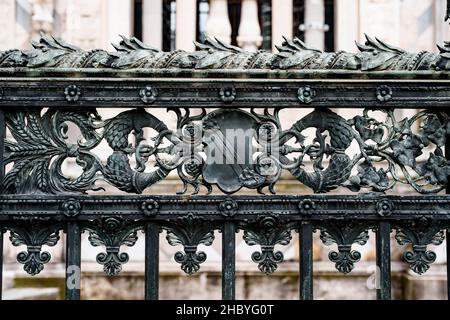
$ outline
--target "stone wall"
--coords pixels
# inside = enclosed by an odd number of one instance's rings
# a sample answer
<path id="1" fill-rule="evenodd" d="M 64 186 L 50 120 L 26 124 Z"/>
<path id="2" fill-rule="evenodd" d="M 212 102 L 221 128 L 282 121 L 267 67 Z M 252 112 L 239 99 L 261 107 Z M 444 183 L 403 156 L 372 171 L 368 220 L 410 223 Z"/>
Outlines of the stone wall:
<path id="1" fill-rule="evenodd" d="M 253 299 L 296 300 L 299 296 L 298 289 L 299 281 L 297 268 L 299 264 L 292 262 L 284 262 L 274 274 L 267 276 L 255 270 L 255 265 L 242 263 L 238 264 L 236 276 L 236 298 L 240 300 L 245 299 Z M 346 300 L 350 299 L 371 300 L 376 299 L 375 281 L 373 263 L 361 262 L 351 274 L 347 275 L 334 273 L 332 264 L 317 261 L 314 265 L 314 299 L 320 300 L 327 299 Z M 216 300 L 221 298 L 221 273 L 207 269 L 191 276 L 183 274 L 171 265 L 162 264 L 160 278 L 160 299 L 195 299 Z M 85 271 L 82 275 L 81 299 L 122 299 L 127 300 L 144 298 L 144 277 L 142 270 L 125 271 L 116 277 L 109 277 L 97 271 Z M 434 265 L 427 274 L 420 276 L 415 275 L 407 271 L 407 266 L 402 263 L 392 263 L 392 299 L 446 299 L 446 265 Z M 9 281 L 6 293 L 13 287 L 25 297 L 29 296 L 24 289 L 29 288 L 31 292 L 39 296 L 39 287 L 43 296 L 52 291 L 54 298 L 63 298 L 63 266 L 55 266 L 43 274 L 33 278 L 21 275 L 13 281 Z M 5 276 L 9 278 L 11 265 L 6 265 Z"/>

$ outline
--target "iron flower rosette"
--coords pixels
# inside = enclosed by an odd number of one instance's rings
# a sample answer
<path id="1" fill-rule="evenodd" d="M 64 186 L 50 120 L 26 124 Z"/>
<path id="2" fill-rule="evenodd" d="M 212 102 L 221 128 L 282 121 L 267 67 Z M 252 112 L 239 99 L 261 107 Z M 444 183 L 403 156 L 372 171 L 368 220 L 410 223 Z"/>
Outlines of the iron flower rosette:
<path id="1" fill-rule="evenodd" d="M 305 87 L 300 87 L 297 92 L 297 96 L 299 100 L 300 101 L 304 103 L 308 104 L 312 102 L 316 95 L 316 94 L 315 90 L 308 86 L 303 86 Z"/>
<path id="2" fill-rule="evenodd" d="M 153 216 L 157 214 L 159 210 L 159 206 L 158 202 L 152 199 L 144 201 L 141 205 L 141 210 L 145 216 Z"/>
<path id="3" fill-rule="evenodd" d="M 235 215 L 238 209 L 238 205 L 237 202 L 230 198 L 226 199 L 219 204 L 219 211 L 225 216 L 226 216 L 230 217 Z"/>
<path id="4" fill-rule="evenodd" d="M 385 217 L 391 215 L 394 209 L 394 205 L 392 202 L 392 201 L 384 199 L 385 200 L 381 200 L 376 203 L 376 210 L 377 214 L 383 217 Z"/>
<path id="5" fill-rule="evenodd" d="M 376 96 L 378 101 L 382 102 L 386 102 L 392 99 L 392 90 L 389 86 L 383 85 L 376 88 Z"/>
<path id="6" fill-rule="evenodd" d="M 219 90 L 219 95 L 221 99 L 224 103 L 230 103 L 234 101 L 236 97 L 236 89 L 232 86 L 228 87 L 224 87 Z"/>
<path id="7" fill-rule="evenodd" d="M 301 214 L 306 215 L 310 215 L 316 208 L 316 206 L 314 202 L 310 199 L 305 199 L 301 201 L 300 202 L 298 205 L 299 210 Z"/>
<path id="8" fill-rule="evenodd" d="M 141 99 L 144 103 L 150 104 L 156 101 L 156 98 L 158 94 L 158 90 L 154 87 L 150 86 L 146 86 L 146 87 L 141 89 L 139 92 Z"/>
<path id="9" fill-rule="evenodd" d="M 80 202 L 74 199 L 69 199 L 62 203 L 62 210 L 66 216 L 73 217 L 77 216 L 81 211 L 81 206 Z"/>
<path id="10" fill-rule="evenodd" d="M 75 102 L 79 100 L 81 96 L 81 90 L 78 86 L 74 85 L 69 85 L 64 89 L 64 93 L 65 97 L 68 102 Z"/>

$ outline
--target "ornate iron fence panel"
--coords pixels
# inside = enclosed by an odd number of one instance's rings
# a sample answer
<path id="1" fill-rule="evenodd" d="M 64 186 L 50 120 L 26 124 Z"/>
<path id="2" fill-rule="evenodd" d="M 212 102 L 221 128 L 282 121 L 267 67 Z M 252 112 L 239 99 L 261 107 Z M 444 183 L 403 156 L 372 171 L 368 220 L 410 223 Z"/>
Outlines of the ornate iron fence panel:
<path id="1" fill-rule="evenodd" d="M 377 260 L 381 286 L 376 292 L 379 299 L 390 299 L 390 235 L 393 231 L 399 245 L 409 245 L 403 256 L 413 271 L 422 275 L 437 258 L 428 246 L 441 244 L 449 227 L 450 198 L 444 194 L 450 174 L 447 138 L 450 134 L 448 107 L 450 103 L 449 44 L 442 46 L 439 54 L 428 52 L 410 53 L 369 36 L 357 54 L 342 52 L 327 53 L 309 48 L 297 39 L 285 41 L 275 54 L 263 51 L 247 52 L 211 38 L 191 53 L 182 51 L 161 52 L 133 39 L 124 38 L 113 53 L 100 50 L 85 51 L 44 34 L 30 51 L 13 50 L 0 52 L 0 135 L 1 164 L 0 226 L 2 232 L 9 231 L 12 245 L 26 247 L 16 258 L 31 276 L 40 273 L 52 257 L 41 246 L 56 246 L 63 231 L 67 234 L 66 266 L 81 266 L 81 232 L 86 232 L 91 245 L 105 248 L 96 258 L 108 275 L 117 275 L 130 258 L 122 247 L 135 245 L 139 231 L 145 232 L 145 297 L 150 300 L 158 297 L 159 232 L 165 232 L 169 244 L 181 248 L 173 257 L 187 275 L 199 271 L 208 256 L 197 247 L 212 244 L 217 230 L 222 234 L 223 299 L 235 299 L 235 232 L 242 229 L 244 241 L 250 246 L 259 245 L 251 257 L 262 273 L 275 273 L 284 256 L 276 247 L 289 244 L 295 231 L 300 235 L 300 298 L 313 298 L 312 232 L 318 232 L 324 245 L 337 245 L 328 257 L 339 272 L 349 273 L 362 257 L 353 245 L 365 245 L 369 238 L 369 230 L 375 231 Z M 152 192 L 152 186 L 169 177 L 176 177 L 182 186 L 176 195 L 160 195 Z M 299 185 L 297 195 L 277 195 L 277 185 L 284 176 L 291 176 Z M 176 127 L 159 119 L 155 111 L 164 108 L 176 118 Z M 80 290 L 67 284 L 67 299 L 80 299 Z M 360 108 L 352 116 L 342 117 L 334 108 Z M 80 167 L 78 176 L 67 172 L 67 160 Z M 101 116 L 103 108 L 126 108 L 108 116 Z M 128 195 L 108 195 L 102 189 L 104 185 Z M 289 115 L 289 126 L 280 117 L 284 110 L 300 110 Z M 103 160 L 96 147 L 106 145 L 110 152 Z M 395 109 L 414 109 L 415 113 L 399 117 Z M 393 190 L 406 190 L 409 195 L 397 195 Z M 251 195 L 241 195 L 240 190 L 255 192 Z M 72 132 L 78 132 L 79 138 L 74 141 Z"/>

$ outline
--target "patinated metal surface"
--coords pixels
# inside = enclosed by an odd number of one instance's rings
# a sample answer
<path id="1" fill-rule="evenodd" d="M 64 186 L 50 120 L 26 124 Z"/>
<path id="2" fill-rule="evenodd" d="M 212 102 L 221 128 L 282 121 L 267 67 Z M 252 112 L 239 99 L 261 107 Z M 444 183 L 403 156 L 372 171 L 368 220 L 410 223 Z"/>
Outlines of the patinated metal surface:
<path id="1" fill-rule="evenodd" d="M 257 269 L 267 274 L 274 273 L 284 257 L 277 246 L 290 244 L 293 232 L 300 232 L 300 297 L 312 299 L 312 232 L 318 232 L 324 245 L 336 246 L 328 256 L 339 272 L 350 273 L 361 257 L 354 244 L 365 245 L 369 238 L 369 229 L 377 233 L 377 258 L 382 286 L 377 292 L 380 299 L 390 298 L 390 232 L 394 232 L 397 244 L 408 245 L 403 258 L 414 272 L 423 274 L 437 258 L 428 246 L 442 244 L 450 219 L 450 198 L 442 193 L 448 186 L 450 167 L 445 151 L 450 130 L 448 111 L 450 88 L 448 67 L 449 45 L 440 46 L 440 53 L 410 53 L 369 36 L 356 54 L 343 52 L 326 53 L 309 48 L 299 40 L 285 40 L 276 54 L 264 51 L 247 52 L 210 38 L 194 52 L 161 52 L 133 39 L 123 38 L 115 53 L 99 50 L 85 51 L 46 35 L 29 51 L 13 50 L 0 53 L 0 123 L 11 136 L 1 135 L 2 157 L 0 208 L 0 229 L 9 232 L 12 245 L 27 247 L 16 258 L 30 275 L 38 274 L 50 260 L 50 254 L 42 250 L 42 245 L 56 245 L 63 230 L 68 233 L 67 265 L 80 265 L 80 233 L 85 230 L 91 245 L 106 248 L 96 258 L 108 275 L 117 275 L 130 258 L 121 247 L 134 245 L 139 231 L 146 232 L 146 298 L 158 298 L 158 258 L 159 232 L 165 232 L 168 243 L 183 248 L 173 256 L 184 272 L 191 274 L 200 270 L 207 257 L 197 246 L 213 244 L 219 230 L 223 236 L 223 295 L 226 300 L 234 298 L 234 248 L 235 232 L 242 229 L 246 244 L 262 246 L 251 255 Z M 168 177 L 172 171 L 184 185 L 177 195 L 155 195 L 152 186 Z M 304 195 L 275 195 L 281 174 L 290 176 L 310 192 Z M 279 116 L 283 108 L 314 109 L 290 120 L 291 125 L 284 127 Z M 176 116 L 176 127 L 162 121 L 153 112 L 154 108 L 165 108 Z M 74 160 L 82 169 L 78 177 L 70 177 L 63 164 L 68 159 Z M 129 195 L 106 195 L 97 185 L 101 180 Z M 360 108 L 361 112 L 345 119 L 331 108 Z M 99 109 L 112 107 L 128 109 L 108 118 L 101 118 Z M 111 149 L 106 160 L 101 160 L 95 148 L 102 143 Z M 77 141 L 68 138 L 69 123 L 81 133 Z M 238 191 L 251 189 L 272 195 L 243 196 Z M 212 160 L 217 146 L 223 147 L 223 163 Z M 407 116 L 397 116 L 395 109 L 421 109 Z M 79 289 L 68 288 L 66 292 L 70 299 L 79 299 Z M 392 190 L 399 187 L 409 191 L 409 196 L 393 195 Z M 228 149 L 230 140 L 239 142 L 240 149 Z M 328 192 L 343 190 L 350 195 L 336 195 Z M 240 133 L 230 139 L 226 133 L 231 131 Z M 150 129 L 153 135 L 144 137 L 144 132 Z"/>
<path id="2" fill-rule="evenodd" d="M 95 183 L 100 179 L 123 191 L 139 194 L 164 178 L 172 171 L 176 171 L 184 186 L 180 193 L 185 194 L 188 186 L 192 186 L 194 195 L 199 192 L 202 185 L 209 194 L 214 184 L 224 193 L 233 193 L 243 188 L 256 189 L 262 194 L 265 188 L 272 193 L 283 171 L 289 171 L 296 179 L 316 193 L 324 193 L 342 186 L 354 192 L 364 189 L 381 192 L 391 189 L 397 184 L 406 184 L 419 193 L 437 193 L 447 188 L 450 166 L 444 156 L 443 149 L 450 131 L 449 117 L 445 112 L 422 111 L 409 118 L 397 119 L 392 109 L 382 110 L 386 119 L 383 123 L 372 117 L 368 109 L 351 119 L 345 119 L 328 109 L 317 109 L 297 121 L 289 128 L 282 128 L 279 117 L 280 109 L 248 112 L 237 109 L 222 109 L 191 116 L 187 108 L 183 114 L 176 108 L 177 130 L 169 130 L 166 125 L 144 109 L 135 109 L 123 112 L 110 119 L 102 119 L 94 109 L 71 108 L 63 111 L 52 108 L 43 113 L 39 110 L 11 111 L 4 112 L 7 127 L 15 141 L 5 140 L 4 163 L 14 165 L 6 174 L 2 184 L 2 192 L 10 194 L 71 194 L 99 190 Z M 67 158 L 74 158 L 84 171 L 75 179 L 68 179 L 61 168 Z M 76 124 L 81 133 L 76 144 L 70 143 L 65 135 L 68 122 Z M 104 164 L 94 150 L 105 139 L 112 152 Z M 156 131 L 153 145 L 146 144 L 143 137 L 143 128 L 150 128 Z M 310 87 L 299 88 L 299 97 L 305 101 L 315 95 Z M 392 90 L 384 85 L 378 89 L 378 100 L 389 99 Z M 304 134 L 309 127 L 316 130 L 314 142 L 306 142 Z M 353 141 L 358 145 L 358 153 L 351 157 L 346 153 Z M 224 100 L 233 99 L 234 92 L 231 88 L 222 94 Z M 431 151 L 426 161 L 417 161 L 425 149 Z M 152 172 L 145 172 L 150 157 L 155 161 Z M 312 159 L 313 170 L 305 169 L 305 158 Z M 212 153 L 219 149 L 225 154 L 220 160 Z M 240 142 L 234 154 L 231 148 L 236 137 Z M 132 146 L 129 142 L 130 133 L 135 138 Z M 385 164 L 384 168 L 376 169 L 375 164 Z M 134 158 L 136 166 L 130 165 L 130 157 Z M 417 133 L 412 128 L 420 123 Z M 296 144 L 286 144 L 293 138 Z M 231 129 L 235 136 L 226 135 Z M 258 145 L 252 145 L 253 139 Z"/>
<path id="3" fill-rule="evenodd" d="M 199 70 L 212 69 L 274 69 L 287 70 L 291 69 L 304 70 L 353 70 L 370 71 L 403 70 L 409 71 L 420 70 L 447 70 L 450 50 L 449 43 L 445 42 L 443 46 L 439 46 L 440 54 L 423 51 L 414 54 L 388 44 L 379 39 L 366 36 L 367 41 L 363 44 L 357 43 L 360 53 L 336 52 L 324 52 L 306 46 L 300 39 L 286 40 L 278 47 L 279 53 L 273 53 L 266 51 L 248 52 L 215 39 L 207 38 L 205 43 L 196 43 L 197 51 L 193 52 L 187 52 L 180 50 L 164 52 L 147 45 L 135 38 L 124 38 L 118 45 L 114 45 L 116 52 L 109 52 L 99 49 L 86 51 L 50 36 L 43 34 L 39 42 L 33 42 L 33 49 L 27 51 L 17 50 L 11 50 L 0 52 L 0 67 L 53 68 L 67 68 L 128 69 L 195 69 Z"/>
<path id="4" fill-rule="evenodd" d="M 255 252 L 252 257 L 262 272 L 272 273 L 283 259 L 281 252 L 274 251 L 274 245 L 287 245 L 291 238 L 291 230 L 298 230 L 299 222 L 308 221 L 320 232 L 322 241 L 327 245 L 337 243 L 338 252 L 330 252 L 330 260 L 336 263 L 336 269 L 347 274 L 353 269 L 353 264 L 360 260 L 360 253 L 350 250 L 353 243 L 366 244 L 369 229 L 376 228 L 380 221 L 389 221 L 396 232 L 396 239 L 400 245 L 412 244 L 412 251 L 405 251 L 405 258 L 415 272 L 424 273 L 436 258 L 434 252 L 425 250 L 429 244 L 440 244 L 443 239 L 443 230 L 448 227 L 450 200 L 448 196 L 431 196 L 419 197 L 370 194 L 356 197 L 327 195 L 293 196 L 235 196 L 232 200 L 225 196 L 194 196 L 187 199 L 181 196 L 73 196 L 68 200 L 60 196 L 47 196 L 5 195 L 0 197 L 1 211 L 0 222 L 12 231 L 11 240 L 14 245 L 26 245 L 29 253 L 19 253 L 18 261 L 25 264 L 25 270 L 31 274 L 38 274 L 50 259 L 49 255 L 41 250 L 41 245 L 54 245 L 59 239 L 57 230 L 65 228 L 60 221 L 75 220 L 90 234 L 89 239 L 94 246 L 105 245 L 107 252 L 97 255 L 97 261 L 105 266 L 105 272 L 112 275 L 121 271 L 121 264 L 128 262 L 128 255 L 118 252 L 122 245 L 133 246 L 136 240 L 136 231 L 144 228 L 146 221 L 157 221 L 167 232 L 167 240 L 172 245 L 183 245 L 185 250 L 175 255 L 175 259 L 186 273 L 197 272 L 201 263 L 205 261 L 206 255 L 196 250 L 199 244 L 211 245 L 214 240 L 213 230 L 221 230 L 223 223 L 230 220 L 238 223 L 237 228 L 244 230 L 244 240 L 250 245 L 260 244 L 264 252 Z M 68 202 L 77 208 L 69 211 Z"/>

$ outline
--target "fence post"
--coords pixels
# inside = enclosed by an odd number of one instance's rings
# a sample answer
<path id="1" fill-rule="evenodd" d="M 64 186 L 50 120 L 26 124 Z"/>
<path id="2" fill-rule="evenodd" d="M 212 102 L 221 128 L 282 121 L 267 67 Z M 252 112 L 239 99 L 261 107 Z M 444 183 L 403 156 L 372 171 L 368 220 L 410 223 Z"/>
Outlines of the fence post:
<path id="1" fill-rule="evenodd" d="M 450 300 L 450 265 L 449 261 L 450 253 L 450 229 L 446 229 L 446 256 L 447 276 L 447 299 Z M 446 161 L 450 160 L 450 143 L 447 138 L 447 140 L 445 146 L 445 158 L 448 160 Z M 450 186 L 447 186 L 446 190 L 446 194 L 450 194 Z M 449 112 L 446 113 L 450 116 Z"/>
<path id="2" fill-rule="evenodd" d="M 70 220 L 67 224 L 66 239 L 66 265 L 65 292 L 65 300 L 80 300 L 81 272 L 81 229 L 78 223 Z M 69 277 L 71 278 L 72 281 L 69 281 Z"/>
<path id="3" fill-rule="evenodd" d="M 313 300 L 313 247 L 312 226 L 310 222 L 302 222 L 300 226 L 300 258 L 299 266 L 300 268 L 300 300 Z"/>
<path id="4" fill-rule="evenodd" d="M 4 142 L 6 135 L 6 127 L 4 113 L 2 109 L 0 109 L 0 182 L 2 182 L 0 185 L 2 185 L 5 173 L 4 156 Z M 0 300 L 2 300 L 3 282 L 3 227 L 0 222 Z"/>
<path id="5" fill-rule="evenodd" d="M 235 234 L 236 230 L 233 222 L 226 221 L 224 224 L 222 234 L 222 296 L 223 300 L 235 300 Z"/>
<path id="6" fill-rule="evenodd" d="M 377 300 L 391 300 L 391 267 L 390 244 L 390 232 L 391 227 L 389 222 L 380 222 L 378 228 L 376 232 L 376 263 L 377 267 L 376 272 L 381 274 L 376 274 L 376 278 L 379 282 L 379 284 L 377 280 Z"/>
<path id="7" fill-rule="evenodd" d="M 159 294 L 159 225 L 154 222 L 147 222 L 145 226 L 145 300 L 158 300 Z"/>

